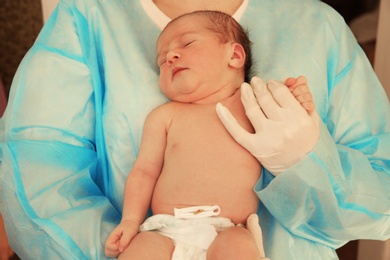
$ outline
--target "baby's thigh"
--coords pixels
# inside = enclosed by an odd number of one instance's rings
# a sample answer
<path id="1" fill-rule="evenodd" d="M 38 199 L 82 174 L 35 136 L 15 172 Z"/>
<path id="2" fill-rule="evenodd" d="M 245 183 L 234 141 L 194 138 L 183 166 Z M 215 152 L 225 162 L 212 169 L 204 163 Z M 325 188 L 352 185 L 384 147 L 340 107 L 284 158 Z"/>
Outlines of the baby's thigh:
<path id="1" fill-rule="evenodd" d="M 174 248 L 174 246 L 170 238 L 164 236 L 155 232 L 149 231 L 147 232 L 142 232 L 136 235 L 127 248 L 123 253 L 119 255 L 118 259 L 146 259 L 155 260 L 171 259 Z"/>
<path id="2" fill-rule="evenodd" d="M 207 260 L 215 260 L 222 259 L 226 260 L 235 259 L 261 259 L 260 254 L 257 248 L 256 243 L 252 235 L 246 228 L 242 227 L 231 227 L 219 233 L 213 242 L 210 246 L 207 252 Z"/>

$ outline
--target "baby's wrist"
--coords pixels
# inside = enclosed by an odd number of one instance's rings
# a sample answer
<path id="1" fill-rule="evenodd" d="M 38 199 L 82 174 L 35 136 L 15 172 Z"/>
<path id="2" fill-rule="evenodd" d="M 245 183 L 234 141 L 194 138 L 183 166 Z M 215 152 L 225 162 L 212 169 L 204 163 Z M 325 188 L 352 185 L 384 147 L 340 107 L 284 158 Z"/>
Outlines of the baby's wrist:
<path id="1" fill-rule="evenodd" d="M 134 225 L 139 226 L 141 225 L 141 221 L 140 218 L 133 216 L 122 216 L 121 223 L 122 225 L 122 223 L 126 223 L 126 225 Z"/>

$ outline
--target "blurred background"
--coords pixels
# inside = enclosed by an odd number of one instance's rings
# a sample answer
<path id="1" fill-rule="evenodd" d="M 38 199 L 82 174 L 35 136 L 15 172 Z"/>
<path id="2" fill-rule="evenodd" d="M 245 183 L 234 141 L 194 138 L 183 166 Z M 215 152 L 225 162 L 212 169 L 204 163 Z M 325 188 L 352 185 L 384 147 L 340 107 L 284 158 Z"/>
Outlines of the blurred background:
<path id="1" fill-rule="evenodd" d="M 19 65 L 25 54 L 34 42 L 43 25 L 43 22 L 57 2 L 57 0 L 0 0 L 0 118 L 3 114 L 13 77 Z M 322 0 L 331 6 L 341 14 L 352 30 L 373 66 L 375 62 L 375 55 L 377 39 L 379 0 Z M 379 243 L 372 241 L 352 241 L 336 251 L 341 260 L 381 260 L 390 259 L 390 253 L 384 251 L 390 251 L 389 244 Z M 387 12 L 390 16 L 390 4 L 386 4 Z M 0 248 L 4 241 L 3 237 L 0 241 Z M 389 3 L 390 1 L 382 0 Z M 6 260 L 2 258 L 0 260 Z"/>

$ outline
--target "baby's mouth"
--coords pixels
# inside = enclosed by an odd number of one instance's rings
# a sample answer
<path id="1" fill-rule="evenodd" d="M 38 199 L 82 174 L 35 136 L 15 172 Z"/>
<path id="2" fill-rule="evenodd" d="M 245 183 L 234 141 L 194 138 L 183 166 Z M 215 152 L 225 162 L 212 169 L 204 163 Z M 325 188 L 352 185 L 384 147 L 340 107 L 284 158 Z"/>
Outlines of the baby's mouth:
<path id="1" fill-rule="evenodd" d="M 186 69 L 187 68 L 180 67 L 176 67 L 172 69 L 172 78 L 174 78 L 176 74 Z"/>

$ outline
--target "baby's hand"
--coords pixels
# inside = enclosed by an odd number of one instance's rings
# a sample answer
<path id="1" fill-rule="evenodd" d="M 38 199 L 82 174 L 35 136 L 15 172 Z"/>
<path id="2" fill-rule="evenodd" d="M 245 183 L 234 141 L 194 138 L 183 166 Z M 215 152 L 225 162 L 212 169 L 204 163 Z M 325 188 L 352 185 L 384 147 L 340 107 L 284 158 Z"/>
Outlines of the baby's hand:
<path id="1" fill-rule="evenodd" d="M 315 109 L 315 107 L 312 95 L 309 88 L 307 84 L 307 80 L 304 76 L 300 76 L 297 78 L 287 78 L 284 83 L 290 90 L 291 92 L 297 100 L 301 103 L 302 106 L 310 116 Z"/>
<path id="2" fill-rule="evenodd" d="M 128 246 L 133 238 L 137 235 L 139 227 L 139 223 L 133 221 L 127 220 L 122 220 L 120 224 L 111 232 L 106 241 L 105 246 L 105 252 L 106 256 L 111 257 L 116 257 L 124 251 Z"/>

